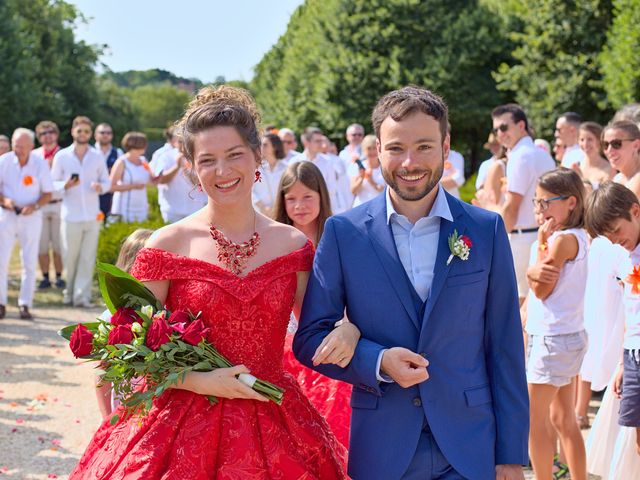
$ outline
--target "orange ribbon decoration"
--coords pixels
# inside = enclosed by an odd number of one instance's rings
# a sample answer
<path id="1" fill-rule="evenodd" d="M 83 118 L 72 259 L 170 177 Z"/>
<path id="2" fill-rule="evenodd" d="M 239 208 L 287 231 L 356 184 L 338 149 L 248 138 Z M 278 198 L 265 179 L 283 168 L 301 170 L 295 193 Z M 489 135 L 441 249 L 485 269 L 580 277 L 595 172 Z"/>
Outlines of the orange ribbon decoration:
<path id="1" fill-rule="evenodd" d="M 640 265 L 634 265 L 631 273 L 626 277 L 624 281 L 629 284 L 633 288 L 631 290 L 632 294 L 640 294 Z"/>
<path id="2" fill-rule="evenodd" d="M 31 176 L 27 175 L 24 178 L 23 176 L 22 182 L 24 186 L 29 186 L 33 184 L 33 179 Z"/>

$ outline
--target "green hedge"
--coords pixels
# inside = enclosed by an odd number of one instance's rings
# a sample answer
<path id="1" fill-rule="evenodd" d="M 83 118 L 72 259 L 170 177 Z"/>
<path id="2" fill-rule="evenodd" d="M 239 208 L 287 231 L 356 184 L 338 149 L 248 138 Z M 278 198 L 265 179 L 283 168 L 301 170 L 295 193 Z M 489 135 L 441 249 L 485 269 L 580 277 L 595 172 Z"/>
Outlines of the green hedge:
<path id="1" fill-rule="evenodd" d="M 155 230 L 165 225 L 161 216 L 157 200 L 158 195 L 156 186 L 152 186 L 147 189 L 149 206 L 149 218 L 146 222 L 138 223 L 118 223 L 103 227 L 99 239 L 97 257 L 97 261 L 115 264 L 123 241 L 132 233 L 139 228 L 146 228 Z"/>

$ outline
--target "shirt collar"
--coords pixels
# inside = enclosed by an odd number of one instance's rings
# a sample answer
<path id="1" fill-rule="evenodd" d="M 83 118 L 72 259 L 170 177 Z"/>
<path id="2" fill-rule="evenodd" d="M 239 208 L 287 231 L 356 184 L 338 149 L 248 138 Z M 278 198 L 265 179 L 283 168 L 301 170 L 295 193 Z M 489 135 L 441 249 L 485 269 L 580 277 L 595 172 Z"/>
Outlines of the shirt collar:
<path id="1" fill-rule="evenodd" d="M 510 151 L 510 154 L 514 152 L 518 149 L 524 146 L 533 146 L 533 140 L 530 136 L 526 135 L 522 137 Z"/>
<path id="2" fill-rule="evenodd" d="M 441 184 L 438 184 L 438 191 L 435 200 L 429 213 L 424 218 L 439 217 L 449 221 L 453 221 L 453 219 L 447 199 Z M 393 215 L 400 216 L 396 211 L 391 200 L 390 194 L 390 190 L 387 186 L 385 193 L 386 201 L 387 224 L 391 223 L 390 222 Z"/>

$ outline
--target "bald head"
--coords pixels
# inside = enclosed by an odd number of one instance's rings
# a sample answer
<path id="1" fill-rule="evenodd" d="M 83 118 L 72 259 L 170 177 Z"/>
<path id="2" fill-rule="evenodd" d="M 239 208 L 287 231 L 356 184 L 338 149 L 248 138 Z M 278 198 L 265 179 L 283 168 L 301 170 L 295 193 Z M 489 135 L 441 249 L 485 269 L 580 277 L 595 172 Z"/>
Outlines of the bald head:
<path id="1" fill-rule="evenodd" d="M 31 130 L 24 128 L 18 128 L 13 132 L 12 139 L 12 148 L 19 160 L 24 163 L 28 158 L 29 154 L 34 147 L 35 141 L 35 133 Z"/>

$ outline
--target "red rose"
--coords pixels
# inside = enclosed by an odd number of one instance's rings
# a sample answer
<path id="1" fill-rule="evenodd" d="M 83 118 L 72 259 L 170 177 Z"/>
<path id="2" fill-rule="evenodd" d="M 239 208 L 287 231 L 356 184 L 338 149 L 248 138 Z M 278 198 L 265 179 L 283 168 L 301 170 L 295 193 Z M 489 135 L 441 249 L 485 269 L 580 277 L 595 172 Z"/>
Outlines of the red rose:
<path id="1" fill-rule="evenodd" d="M 205 327 L 203 323 L 200 319 L 196 319 L 187 326 L 185 330 L 182 334 L 181 339 L 185 342 L 192 345 L 197 345 L 204 339 L 205 339 L 209 331 L 209 329 Z"/>
<path id="2" fill-rule="evenodd" d="M 169 324 L 178 323 L 187 323 L 191 321 L 189 314 L 183 311 L 173 311 L 168 320 Z"/>
<path id="3" fill-rule="evenodd" d="M 465 245 L 470 249 L 472 247 L 472 243 L 471 239 L 467 236 L 464 235 L 460 237 L 460 238 Z"/>
<path id="4" fill-rule="evenodd" d="M 170 336 L 172 332 L 171 328 L 164 319 L 160 318 L 154 320 L 151 324 L 147 332 L 145 342 L 148 348 L 154 351 L 156 351 L 164 344 L 170 341 Z"/>
<path id="5" fill-rule="evenodd" d="M 131 329 L 131 325 L 117 325 L 110 331 L 108 339 L 108 345 L 127 344 L 131 343 L 134 337 Z"/>
<path id="6" fill-rule="evenodd" d="M 79 324 L 73 332 L 70 338 L 70 348 L 76 358 L 87 356 L 92 352 L 93 346 L 93 333 L 88 328 L 81 324 Z"/>
<path id="7" fill-rule="evenodd" d="M 119 308 L 113 315 L 111 319 L 111 324 L 116 326 L 129 325 L 133 324 L 134 322 L 138 322 L 142 324 L 142 320 L 134 310 L 130 308 Z"/>

